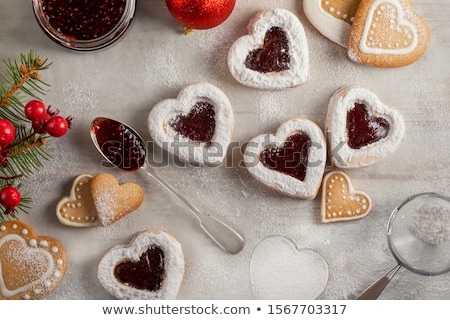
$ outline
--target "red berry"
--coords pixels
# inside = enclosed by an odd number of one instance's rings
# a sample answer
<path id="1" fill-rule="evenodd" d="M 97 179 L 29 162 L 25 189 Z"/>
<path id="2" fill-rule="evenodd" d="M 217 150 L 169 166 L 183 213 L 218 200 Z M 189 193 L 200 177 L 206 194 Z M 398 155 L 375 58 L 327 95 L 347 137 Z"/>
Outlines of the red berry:
<path id="1" fill-rule="evenodd" d="M 42 102 L 38 100 L 30 100 L 25 106 L 25 115 L 28 119 L 33 120 L 39 120 L 44 119 L 45 115 L 47 114 L 47 110 L 46 107 L 43 102 Z"/>
<path id="2" fill-rule="evenodd" d="M 67 120 L 63 117 L 57 115 L 52 117 L 48 120 L 46 126 L 47 133 L 54 137 L 59 137 L 63 136 L 67 132 L 69 128 L 69 124 Z"/>
<path id="3" fill-rule="evenodd" d="M 20 191 L 11 185 L 7 185 L 7 186 L 3 188 L 0 192 L 0 204 L 6 208 L 8 209 L 12 209 L 18 206 L 20 202 L 21 198 Z"/>
<path id="4" fill-rule="evenodd" d="M 14 141 L 15 135 L 15 129 L 12 123 L 9 121 L 5 119 L 0 119 L 0 144 L 1 146 L 5 146 L 10 144 Z"/>

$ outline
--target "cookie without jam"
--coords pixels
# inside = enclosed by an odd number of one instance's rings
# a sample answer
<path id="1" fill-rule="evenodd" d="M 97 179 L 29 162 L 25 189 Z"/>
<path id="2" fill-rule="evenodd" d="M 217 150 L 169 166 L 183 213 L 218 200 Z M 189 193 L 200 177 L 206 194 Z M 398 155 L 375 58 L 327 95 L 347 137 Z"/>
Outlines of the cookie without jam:
<path id="1" fill-rule="evenodd" d="M 18 221 L 10 221 L 0 225 L 0 264 L 1 268 L 0 279 L 0 300 L 22 300 L 39 299 L 49 294 L 58 286 L 64 275 L 66 268 L 66 256 L 64 250 L 58 241 L 52 238 L 43 236 L 38 236 L 30 226 Z"/>

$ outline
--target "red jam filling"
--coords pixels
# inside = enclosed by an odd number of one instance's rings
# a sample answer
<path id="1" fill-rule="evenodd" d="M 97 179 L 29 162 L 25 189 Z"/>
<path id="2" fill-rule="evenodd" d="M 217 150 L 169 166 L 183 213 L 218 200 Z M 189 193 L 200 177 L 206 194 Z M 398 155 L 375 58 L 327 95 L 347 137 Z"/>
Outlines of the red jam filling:
<path id="1" fill-rule="evenodd" d="M 390 125 L 386 119 L 379 117 L 369 115 L 366 106 L 362 103 L 355 103 L 353 108 L 347 112 L 347 126 L 346 124 L 348 144 L 352 149 L 358 149 L 378 141 L 384 138 L 388 135 Z"/>
<path id="2" fill-rule="evenodd" d="M 169 124 L 175 131 L 195 142 L 211 142 L 215 131 L 215 113 L 213 105 L 207 102 L 200 101 L 195 104 L 187 115 L 179 115 L 172 121 Z"/>
<path id="3" fill-rule="evenodd" d="M 307 165 L 310 143 L 310 137 L 303 133 L 298 133 L 288 137 L 282 147 L 271 146 L 263 150 L 260 154 L 260 160 L 263 165 L 270 169 L 278 171 L 291 176 L 302 181 L 305 179 L 307 169 Z"/>
<path id="4" fill-rule="evenodd" d="M 164 253 L 159 247 L 151 247 L 141 255 L 139 261 L 123 261 L 116 266 L 114 270 L 114 276 L 117 280 L 126 285 L 141 290 L 156 291 L 160 289 L 165 276 L 164 261 Z"/>
<path id="5" fill-rule="evenodd" d="M 247 68 L 261 73 L 278 72 L 289 70 L 290 68 L 289 43 L 285 31 L 279 27 L 273 27 L 267 31 L 265 35 L 263 47 L 250 52 L 246 59 L 245 64 Z"/>
<path id="6" fill-rule="evenodd" d="M 109 0 L 111 1 L 97 0 L 41 0 L 43 11 L 52 27 L 59 32 L 69 38 L 77 40 L 90 40 L 98 38 L 106 34 L 114 28 L 119 22 L 125 10 L 126 0 Z"/>
<path id="7" fill-rule="evenodd" d="M 117 167 L 129 171 L 135 171 L 145 164 L 146 150 L 145 145 L 141 138 L 134 133 L 134 131 L 117 121 L 109 119 L 100 119 L 95 120 L 93 124 L 93 130 L 101 151 L 108 160 Z"/>

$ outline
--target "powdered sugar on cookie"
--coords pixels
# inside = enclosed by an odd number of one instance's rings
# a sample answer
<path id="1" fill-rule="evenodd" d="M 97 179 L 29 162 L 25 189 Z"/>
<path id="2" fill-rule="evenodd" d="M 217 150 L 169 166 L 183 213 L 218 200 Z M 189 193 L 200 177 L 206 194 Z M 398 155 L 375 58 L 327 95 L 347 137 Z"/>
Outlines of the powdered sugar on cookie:
<path id="1" fill-rule="evenodd" d="M 35 299 L 39 299 L 47 295 L 57 287 L 62 279 L 66 269 L 66 258 L 65 253 L 61 245 L 54 238 L 39 236 L 35 234 L 32 228 L 18 221 L 10 221 L 0 225 L 0 299 L 22 299 L 26 300 Z"/>
<path id="2" fill-rule="evenodd" d="M 223 91 L 209 83 L 196 83 L 183 88 L 176 99 L 166 99 L 155 105 L 149 114 L 147 123 L 150 134 L 157 145 L 175 155 L 182 161 L 189 162 L 196 164 L 213 166 L 221 164 L 225 156 L 232 136 L 234 121 L 233 113 L 230 101 Z"/>
<path id="3" fill-rule="evenodd" d="M 130 182 L 119 184 L 117 180 L 113 175 L 107 174 L 100 174 L 95 176 L 91 182 L 91 192 L 98 220 L 101 226 L 106 227 L 129 214 L 138 208 L 139 208 L 143 201 L 144 195 L 143 191 L 140 186 L 134 183 Z"/>
<path id="4" fill-rule="evenodd" d="M 412 63 L 419 59 L 425 52 L 428 46 L 430 36 L 428 26 L 424 19 L 414 13 L 411 0 L 362 0 L 350 32 L 349 41 L 349 49 L 348 54 L 349 58 L 357 62 L 374 66 L 385 67 L 398 67 L 407 65 Z"/>
<path id="5" fill-rule="evenodd" d="M 284 194 L 294 197 L 305 199 L 311 199 L 315 197 L 319 189 L 324 171 L 326 159 L 326 145 L 325 138 L 321 129 L 313 122 L 304 118 L 297 118 L 285 122 L 280 126 L 275 135 L 269 134 L 263 134 L 256 137 L 247 144 L 244 154 L 244 161 L 249 172 L 258 180 L 264 184 Z"/>
<path id="6" fill-rule="evenodd" d="M 261 89 L 281 89 L 298 86 L 306 82 L 309 76 L 309 50 L 304 29 L 298 18 L 288 10 L 276 8 L 260 12 L 250 20 L 248 27 L 249 35 L 243 36 L 234 42 L 228 53 L 228 68 L 235 79 L 244 85 Z"/>
<path id="7" fill-rule="evenodd" d="M 184 274 L 184 258 L 181 246 L 178 241 L 166 232 L 158 230 L 148 230 L 139 233 L 133 238 L 129 245 L 123 246 L 115 246 L 108 251 L 99 263 L 98 272 L 99 281 L 110 294 L 119 299 L 132 300 L 130 299 L 143 300 L 168 299 L 172 300 L 176 299 Z M 142 268 L 146 274 L 133 275 L 133 273 L 140 270 L 139 262 L 143 254 L 150 251 L 158 250 L 157 256 L 147 256 L 144 262 L 145 268 Z M 144 288 L 141 287 L 143 280 L 154 279 L 154 283 Z M 129 263 L 134 264 L 132 268 L 128 268 L 124 267 L 120 273 L 117 269 L 124 263 Z M 138 283 L 133 283 L 134 275 L 141 279 Z"/>
<path id="8" fill-rule="evenodd" d="M 340 168 L 354 168 L 373 164 L 393 153 L 399 146 L 403 138 L 405 127 L 403 119 L 396 109 L 381 102 L 375 94 L 364 88 L 357 86 L 350 86 L 338 90 L 330 99 L 325 127 L 328 134 L 329 147 L 332 164 Z"/>

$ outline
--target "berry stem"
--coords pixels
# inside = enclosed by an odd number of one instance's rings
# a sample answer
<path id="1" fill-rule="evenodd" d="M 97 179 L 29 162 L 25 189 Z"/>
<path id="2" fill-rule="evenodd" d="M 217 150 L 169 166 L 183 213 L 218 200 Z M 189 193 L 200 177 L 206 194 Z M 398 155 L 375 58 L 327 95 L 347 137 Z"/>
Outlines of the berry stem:
<path id="1" fill-rule="evenodd" d="M 43 137 L 39 137 L 39 138 L 35 140 L 34 137 L 34 132 L 33 134 L 21 140 L 10 147 L 6 150 L 6 156 L 4 157 L 9 157 L 14 156 L 20 153 L 33 148 L 35 147 L 39 147 L 45 144 L 47 140 Z M 29 139 L 31 143 L 15 150 L 11 150 L 12 148 L 21 144 L 27 141 Z"/>

